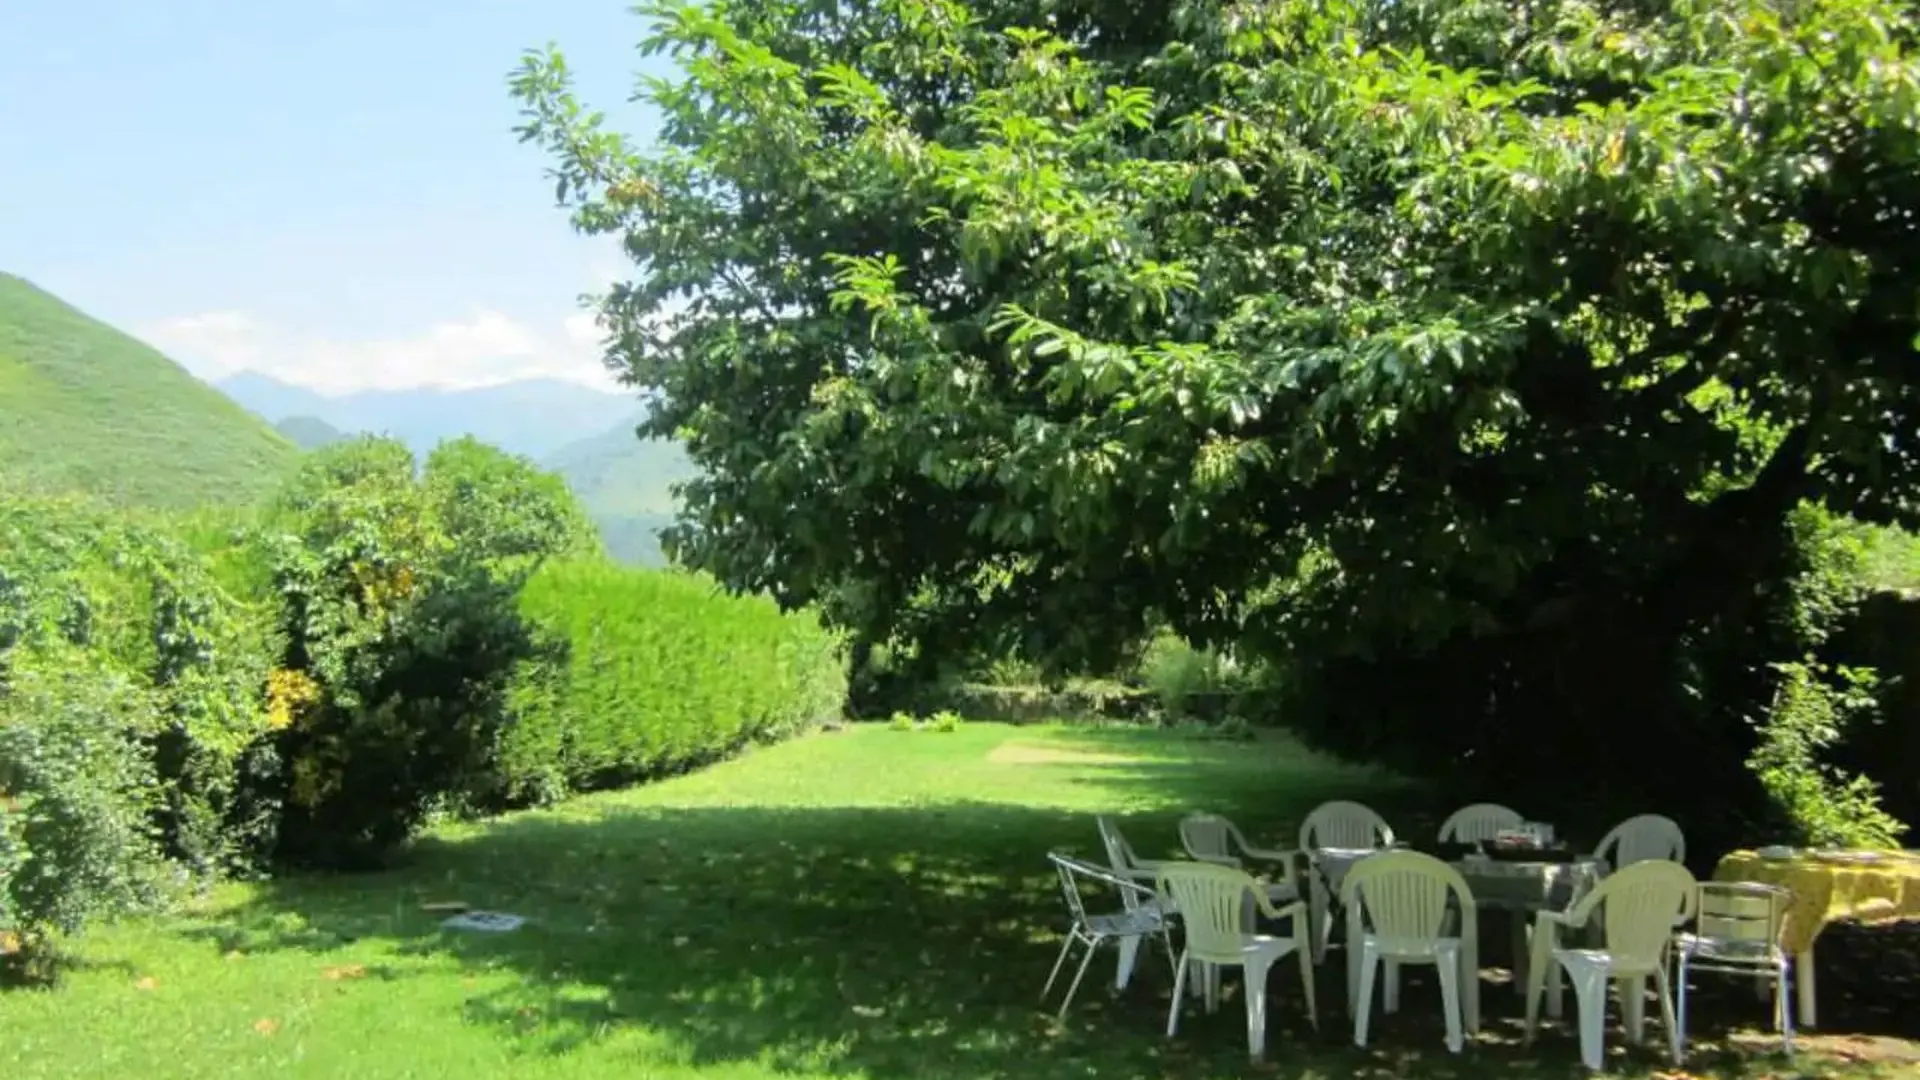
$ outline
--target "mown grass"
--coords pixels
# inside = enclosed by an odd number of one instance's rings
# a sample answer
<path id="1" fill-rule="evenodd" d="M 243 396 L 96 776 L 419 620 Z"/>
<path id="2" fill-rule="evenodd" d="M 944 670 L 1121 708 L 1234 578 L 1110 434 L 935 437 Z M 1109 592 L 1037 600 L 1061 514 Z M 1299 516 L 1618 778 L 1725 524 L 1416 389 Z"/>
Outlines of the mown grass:
<path id="1" fill-rule="evenodd" d="M 1041 855 L 1055 846 L 1094 853 L 1093 811 L 1117 812 L 1148 853 L 1170 850 L 1177 814 L 1195 806 L 1234 812 L 1257 837 L 1288 836 L 1305 808 L 1334 795 L 1366 797 L 1412 830 L 1432 824 L 1420 792 L 1374 772 L 1331 765 L 1278 738 L 1238 744 L 1142 730 L 968 725 L 949 733 L 865 727 L 803 739 L 672 781 L 495 822 L 440 830 L 405 870 L 364 878 L 290 881 L 220 890 L 183 918 L 105 929 L 84 942 L 81 966 L 59 990 L 0 995 L 0 1074 L 14 1080 L 93 1077 L 553 1078 L 622 1075 L 677 1078 L 856 1077 L 866 1080 L 1054 1080 L 1073 1076 L 1201 1078 L 1246 1075 L 1243 1014 L 1232 998 L 1215 1017 L 1191 1011 L 1177 1040 L 1160 1037 L 1170 978 L 1153 964 L 1126 995 L 1111 998 L 1094 978 L 1062 1025 L 1036 999 L 1056 947 L 1061 907 Z M 1459 1058 L 1443 1051 L 1431 986 L 1412 984 L 1403 1013 L 1379 1024 L 1373 1051 L 1352 1050 L 1334 963 L 1325 974 L 1320 1032 L 1305 1026 L 1296 990 L 1275 976 L 1269 1074 L 1299 1079 L 1362 1076 L 1545 1078 L 1581 1076 L 1572 1039 L 1558 1032 L 1525 1051 L 1510 1039 L 1519 1001 L 1495 986 L 1485 996 L 1491 1034 Z M 423 903 L 454 901 L 528 916 L 524 929 L 501 936 L 444 932 Z M 1708 1031 L 1691 1067 L 1711 1077 L 1795 1075 L 1772 1059 L 1728 1053 Z M 1844 1063 L 1803 1053 L 1797 1075 L 1868 1075 Z M 1648 1051 L 1619 1056 L 1626 1076 L 1662 1071 Z"/>
<path id="2" fill-rule="evenodd" d="M 148 346 L 80 312 L 24 280 L 0 272 L 0 487 L 52 494 L 85 493 L 116 505 L 181 510 L 208 504 L 250 502 L 281 481 L 300 451 L 265 423 Z"/>

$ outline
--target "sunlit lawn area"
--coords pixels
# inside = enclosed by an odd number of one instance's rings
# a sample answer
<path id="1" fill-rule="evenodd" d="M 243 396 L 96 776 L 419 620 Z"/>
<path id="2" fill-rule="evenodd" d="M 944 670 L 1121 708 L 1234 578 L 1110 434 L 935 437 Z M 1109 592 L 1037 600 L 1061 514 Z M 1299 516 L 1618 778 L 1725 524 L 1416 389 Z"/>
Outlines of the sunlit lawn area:
<path id="1" fill-rule="evenodd" d="M 222 890 L 188 917 L 96 932 L 84 945 L 84 965 L 59 990 L 0 995 L 0 1075 L 13 1080 L 94 1077 L 546 1078 L 591 1076 L 956 1078 L 1203 1077 L 1245 1075 L 1244 1014 L 1233 994 L 1215 1017 L 1191 1010 L 1176 1041 L 1161 1037 L 1170 978 L 1163 963 L 1148 963 L 1129 993 L 1113 999 L 1093 976 L 1063 1026 L 1036 999 L 1057 946 L 1062 904 L 1042 855 L 1055 846 L 1095 854 L 1094 811 L 1121 812 L 1143 854 L 1167 853 L 1179 812 L 1199 806 L 1233 812 L 1256 837 L 1287 837 L 1305 810 L 1328 796 L 1363 797 L 1414 828 L 1435 817 L 1416 791 L 1371 772 L 1331 765 L 1278 738 L 1234 744 L 1161 731 L 970 725 L 954 733 L 863 728 L 809 738 L 670 782 L 439 834 L 400 872 Z M 1557 1029 L 1528 1051 L 1513 1044 L 1516 995 L 1487 987 L 1488 1036 L 1457 1059 L 1444 1052 L 1432 985 L 1412 981 L 1402 1014 L 1378 1020 L 1373 1051 L 1352 1050 L 1336 960 L 1322 974 L 1320 1033 L 1306 1027 L 1296 987 L 1274 975 L 1269 1070 L 1278 1076 L 1549 1077 L 1582 1075 L 1571 1033 Z M 1695 1074 L 1735 1076 L 1845 1075 L 1843 1064 L 1809 1053 L 1793 1063 L 1736 1056 L 1709 1030 L 1691 1062 Z M 497 935 L 446 932 L 422 905 L 446 900 L 527 916 L 523 930 Z M 1626 1074 L 1662 1071 L 1650 1050 L 1617 1058 Z M 1111 955 L 1094 972 L 1110 981 Z"/>

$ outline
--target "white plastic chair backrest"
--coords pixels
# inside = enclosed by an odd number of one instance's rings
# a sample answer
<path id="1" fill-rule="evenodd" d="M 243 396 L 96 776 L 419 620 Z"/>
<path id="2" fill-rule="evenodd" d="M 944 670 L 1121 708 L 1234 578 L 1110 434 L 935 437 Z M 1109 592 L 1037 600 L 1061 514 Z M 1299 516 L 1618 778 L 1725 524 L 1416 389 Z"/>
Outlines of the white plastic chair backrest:
<path id="1" fill-rule="evenodd" d="M 1096 816 L 1096 823 L 1113 872 L 1123 877 L 1140 868 L 1140 860 L 1111 816 L 1102 814 Z M 1123 904 L 1129 912 L 1141 907 L 1144 899 L 1131 890 L 1122 889 Z"/>
<path id="2" fill-rule="evenodd" d="M 1684 863 L 1686 851 L 1684 836 L 1678 824 L 1671 819 L 1657 814 L 1643 814 L 1628 819 L 1615 826 L 1603 839 L 1594 852 L 1606 861 L 1613 871 L 1644 861 L 1655 860 Z"/>
<path id="3" fill-rule="evenodd" d="M 1699 888 L 1695 933 L 1700 937 L 1718 941 L 1760 944 L 1773 947 L 1779 943 L 1791 896 L 1789 890 L 1770 884 L 1747 882 L 1701 882 Z"/>
<path id="4" fill-rule="evenodd" d="M 1243 922 L 1249 898 L 1259 889 L 1254 878 L 1243 870 L 1215 864 L 1196 862 L 1172 862 L 1162 865 L 1157 874 L 1157 889 L 1181 913 L 1188 953 L 1195 959 L 1230 964 L 1242 959 L 1248 937 Z"/>
<path id="5" fill-rule="evenodd" d="M 1393 843 L 1393 831 L 1378 813 L 1363 804 L 1346 801 L 1330 801 L 1322 804 L 1309 814 L 1300 831 L 1299 848 L 1308 851 L 1320 848 L 1362 849 L 1389 846 Z"/>
<path id="6" fill-rule="evenodd" d="M 1662 859 L 1638 862 L 1605 878 L 1568 913 L 1573 922 L 1584 921 L 1596 906 L 1603 904 L 1604 948 L 1616 973 L 1651 972 L 1663 966 L 1676 924 L 1693 913 L 1699 894 L 1697 881 L 1683 865 Z"/>
<path id="7" fill-rule="evenodd" d="M 1524 817 L 1518 812 L 1503 805 L 1491 803 L 1477 803 L 1465 807 L 1452 814 L 1441 826 L 1438 839 L 1442 842 L 1470 843 L 1495 839 L 1501 831 L 1521 827 L 1525 822 Z"/>
<path id="8" fill-rule="evenodd" d="M 1240 839 L 1236 827 L 1226 818 L 1214 814 L 1194 813 L 1180 821 L 1179 831 L 1182 844 L 1189 856 L 1198 861 L 1236 867 L 1241 866 L 1241 861 L 1234 853 L 1233 842 Z"/>
<path id="9" fill-rule="evenodd" d="M 1472 893 L 1462 875 L 1446 863 L 1429 855 L 1410 851 L 1387 851 L 1363 858 L 1348 870 L 1341 888 L 1342 901 L 1350 911 L 1358 911 L 1375 936 L 1385 941 L 1428 942 L 1439 939 L 1446 926 L 1450 896 L 1459 902 L 1462 928 L 1474 926 L 1476 908 Z"/>

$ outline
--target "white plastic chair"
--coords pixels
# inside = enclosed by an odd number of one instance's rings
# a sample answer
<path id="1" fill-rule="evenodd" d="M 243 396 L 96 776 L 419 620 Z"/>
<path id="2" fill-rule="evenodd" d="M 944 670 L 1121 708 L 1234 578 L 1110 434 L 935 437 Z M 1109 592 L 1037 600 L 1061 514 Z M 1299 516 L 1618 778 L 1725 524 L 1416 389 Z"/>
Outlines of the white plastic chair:
<path id="1" fill-rule="evenodd" d="M 1390 847 L 1394 840 L 1393 831 L 1381 815 L 1363 804 L 1347 801 L 1328 801 L 1315 808 L 1301 825 L 1298 847 L 1311 859 L 1316 849 L 1362 851 Z M 1324 869 L 1316 866 L 1309 876 L 1309 897 L 1313 932 L 1311 936 L 1313 958 L 1316 963 L 1323 959 L 1331 939 L 1335 882 L 1330 882 Z"/>
<path id="2" fill-rule="evenodd" d="M 1219 967 L 1234 964 L 1243 968 L 1250 1057 L 1257 1062 L 1264 1056 L 1267 977 L 1273 964 L 1289 954 L 1298 954 L 1308 1020 L 1317 1028 L 1313 970 L 1308 947 L 1305 904 L 1298 902 L 1276 907 L 1250 874 L 1235 868 L 1200 862 L 1174 862 L 1163 865 L 1158 872 L 1158 889 L 1172 908 L 1180 912 L 1185 932 L 1184 946 L 1176 963 L 1176 979 L 1167 1028 L 1168 1038 L 1176 1035 L 1184 990 L 1192 968 L 1200 967 L 1208 1010 L 1218 1007 Z M 1244 928 L 1248 899 L 1259 912 L 1272 919 L 1289 919 L 1292 932 L 1288 937 L 1262 934 Z"/>
<path id="3" fill-rule="evenodd" d="M 1388 851 L 1365 858 L 1348 872 L 1341 891 L 1348 924 L 1349 1002 L 1356 1046 L 1366 1048 L 1376 973 L 1383 960 L 1386 965 L 1385 1012 L 1399 1010 L 1399 967 L 1406 962 L 1435 965 L 1441 988 L 1448 1050 L 1458 1054 L 1464 1047 L 1465 1031 L 1478 1031 L 1477 981 L 1478 977 L 1477 908 L 1469 886 L 1455 869 L 1434 857 L 1412 851 Z M 1450 921 L 1456 929 L 1447 934 Z"/>
<path id="4" fill-rule="evenodd" d="M 1479 803 L 1467 806 L 1455 812 L 1441 825 L 1438 840 L 1443 843 L 1468 843 L 1493 840 L 1503 831 L 1518 828 L 1525 823 L 1524 817 L 1518 812 L 1500 804 Z"/>
<path id="5" fill-rule="evenodd" d="M 1096 866 L 1059 853 L 1050 853 L 1047 857 L 1056 869 L 1071 921 L 1068 934 L 1042 992 L 1041 999 L 1045 1001 L 1076 944 L 1085 944 L 1086 950 L 1058 1012 L 1063 1019 L 1100 945 L 1110 940 L 1119 941 L 1122 951 L 1137 951 L 1141 939 L 1151 936 L 1161 939 L 1170 963 L 1175 959 L 1166 922 L 1157 906 L 1136 904 L 1110 914 L 1089 915 L 1085 906 L 1085 892 L 1105 885 L 1125 897 L 1152 899 L 1152 890 Z"/>
<path id="6" fill-rule="evenodd" d="M 1574 984 L 1578 1007 L 1582 1062 L 1593 1071 L 1602 1068 L 1608 981 L 1618 985 L 1630 1041 L 1642 1038 L 1645 982 L 1654 979 L 1673 1060 L 1679 1064 L 1680 1040 L 1667 964 L 1675 922 L 1690 916 L 1698 896 L 1697 883 L 1685 867 L 1673 862 L 1655 860 L 1636 862 L 1606 878 L 1566 913 L 1542 912 L 1537 916 L 1527 991 L 1526 1036 L 1530 1043 L 1537 1029 L 1539 1009 L 1550 973 L 1563 969 Z M 1559 930 L 1584 927 L 1601 905 L 1604 945 L 1598 948 L 1563 947 L 1558 940 Z"/>
<path id="7" fill-rule="evenodd" d="M 1684 864 L 1686 852 L 1684 835 L 1678 824 L 1671 819 L 1657 814 L 1644 814 L 1627 819 L 1608 832 L 1594 851 L 1594 857 L 1604 860 L 1610 870 L 1615 871 L 1643 861 L 1668 861 Z"/>
<path id="8" fill-rule="evenodd" d="M 1240 868 L 1247 862 L 1277 864 L 1280 876 L 1268 886 L 1268 897 L 1277 903 L 1289 902 L 1300 897 L 1298 864 L 1302 859 L 1302 852 L 1257 847 L 1249 843 L 1234 823 L 1220 815 L 1194 812 L 1180 822 L 1179 832 L 1183 847 L 1193 860 Z"/>
<path id="9" fill-rule="evenodd" d="M 1153 891 L 1158 870 L 1168 861 L 1140 859 L 1111 815 L 1096 815 L 1096 824 L 1114 876 L 1141 886 L 1140 890 L 1122 890 L 1122 900 L 1127 912 L 1151 911 L 1157 915 L 1167 914 L 1158 895 Z M 1116 990 L 1124 990 L 1129 984 L 1137 959 L 1139 940 L 1121 939 L 1114 986 Z"/>
<path id="10" fill-rule="evenodd" d="M 1680 1050 L 1684 1054 L 1688 1013 L 1688 984 L 1690 972 L 1701 971 L 1773 980 L 1775 1021 L 1782 1034 L 1784 1051 L 1790 1055 L 1793 1049 L 1793 1023 L 1788 988 L 1793 959 L 1781 946 L 1781 935 L 1791 900 L 1791 892 L 1781 886 L 1758 883 L 1702 882 L 1699 887 L 1697 923 L 1693 932 L 1680 934 L 1675 938 L 1678 1035 Z"/>

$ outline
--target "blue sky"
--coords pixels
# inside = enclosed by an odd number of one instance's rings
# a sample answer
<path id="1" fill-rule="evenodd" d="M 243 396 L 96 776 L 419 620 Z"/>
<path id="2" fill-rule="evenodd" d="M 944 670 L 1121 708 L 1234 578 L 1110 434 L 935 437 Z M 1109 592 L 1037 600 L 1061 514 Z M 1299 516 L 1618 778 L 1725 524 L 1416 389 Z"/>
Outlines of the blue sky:
<path id="1" fill-rule="evenodd" d="M 485 382 L 541 373 L 591 381 L 599 376 L 591 328 L 574 301 L 625 271 L 610 243 L 574 237 L 552 198 L 542 153 L 511 136 L 517 112 L 504 83 L 522 48 L 558 41 L 579 75 L 581 94 L 633 135 L 650 136 L 652 116 L 625 102 L 642 61 L 633 47 L 646 28 L 621 0 L 312 0 L 300 4 L 233 0 L 67 0 L 5 5 L 0 34 L 10 45 L 0 81 L 0 269 L 26 277 L 100 318 L 142 336 L 203 376 L 249 367 L 321 389 Z"/>

